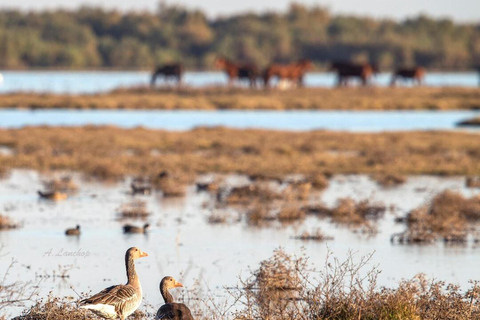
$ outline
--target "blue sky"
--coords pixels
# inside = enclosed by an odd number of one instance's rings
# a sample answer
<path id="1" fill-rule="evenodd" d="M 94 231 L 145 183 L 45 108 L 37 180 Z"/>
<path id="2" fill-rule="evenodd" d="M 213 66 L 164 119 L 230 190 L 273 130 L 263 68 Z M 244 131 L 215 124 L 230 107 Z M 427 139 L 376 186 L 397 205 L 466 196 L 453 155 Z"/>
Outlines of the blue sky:
<path id="1" fill-rule="evenodd" d="M 480 22 L 480 0 L 320 0 L 300 0 L 295 2 L 311 5 L 315 4 L 328 7 L 334 13 L 357 14 L 375 17 L 385 17 L 397 19 L 401 19 L 423 13 L 436 17 L 448 17 L 458 21 Z M 0 8 L 18 8 L 26 10 L 52 9 L 57 8 L 74 8 L 84 4 L 124 10 L 155 10 L 158 4 L 158 0 L 68 0 L 0 0 Z M 210 16 L 227 15 L 238 12 L 252 11 L 261 12 L 268 10 L 285 10 L 292 1 L 288 0 L 243 0 L 239 1 L 225 0 L 183 0 L 179 1 L 167 0 L 169 4 L 179 4 L 202 9 Z"/>

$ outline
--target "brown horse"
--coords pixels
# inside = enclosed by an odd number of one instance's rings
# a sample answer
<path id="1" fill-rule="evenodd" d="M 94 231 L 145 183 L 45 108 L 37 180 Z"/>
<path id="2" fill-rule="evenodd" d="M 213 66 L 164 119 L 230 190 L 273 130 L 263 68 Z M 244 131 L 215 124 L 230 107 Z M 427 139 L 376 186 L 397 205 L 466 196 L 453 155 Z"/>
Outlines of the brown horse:
<path id="1" fill-rule="evenodd" d="M 182 80 L 183 70 L 183 65 L 179 63 L 171 63 L 169 64 L 165 64 L 160 66 L 156 68 L 152 75 L 151 81 L 150 83 L 152 87 L 155 85 L 156 78 L 159 76 L 163 76 L 166 82 L 169 77 L 176 79 L 178 85 L 180 85 Z"/>
<path id="2" fill-rule="evenodd" d="M 287 64 L 279 64 L 275 63 L 268 66 L 264 72 L 264 76 L 263 76 L 265 87 L 268 87 L 270 79 L 274 77 L 278 77 L 280 82 L 287 80 L 292 82 L 296 85 L 303 86 L 303 78 L 305 74 L 308 70 L 312 69 L 312 65 L 311 61 L 306 59 L 302 59 L 295 63 Z"/>
<path id="3" fill-rule="evenodd" d="M 338 79 L 337 86 L 347 86 L 349 78 L 359 78 L 363 86 L 367 86 L 370 79 L 377 71 L 376 66 L 367 63 L 361 64 L 357 64 L 349 62 L 333 62 L 331 65 L 330 70 L 337 72 Z"/>
<path id="4" fill-rule="evenodd" d="M 251 88 L 256 87 L 256 81 L 259 74 L 257 66 L 251 63 L 245 63 L 241 64 L 239 63 L 235 63 L 223 57 L 218 57 L 215 62 L 215 66 L 218 68 L 223 69 L 226 73 L 229 79 L 229 86 L 232 86 L 235 79 L 247 79 L 249 82 Z"/>
<path id="5" fill-rule="evenodd" d="M 392 87 L 395 86 L 397 79 L 400 78 L 404 80 L 411 80 L 419 85 L 421 85 L 424 79 L 426 73 L 426 69 L 423 67 L 414 67 L 412 68 L 400 68 L 395 71 L 392 76 L 391 85 Z"/>
<path id="6" fill-rule="evenodd" d="M 478 83 L 480 87 L 480 65 L 478 65 L 474 67 L 477 72 L 478 72 L 479 78 L 479 83 Z"/>

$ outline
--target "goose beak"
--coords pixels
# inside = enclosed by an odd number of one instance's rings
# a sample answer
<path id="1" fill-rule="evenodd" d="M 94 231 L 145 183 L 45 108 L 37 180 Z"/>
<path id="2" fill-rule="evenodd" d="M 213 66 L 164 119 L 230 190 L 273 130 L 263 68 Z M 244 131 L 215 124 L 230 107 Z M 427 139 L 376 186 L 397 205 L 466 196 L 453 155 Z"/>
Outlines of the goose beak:
<path id="1" fill-rule="evenodd" d="M 141 251 L 140 252 L 140 257 L 147 257 L 148 255 L 148 253 Z"/>
<path id="2" fill-rule="evenodd" d="M 183 284 L 182 283 L 176 282 L 174 287 L 183 287 Z"/>

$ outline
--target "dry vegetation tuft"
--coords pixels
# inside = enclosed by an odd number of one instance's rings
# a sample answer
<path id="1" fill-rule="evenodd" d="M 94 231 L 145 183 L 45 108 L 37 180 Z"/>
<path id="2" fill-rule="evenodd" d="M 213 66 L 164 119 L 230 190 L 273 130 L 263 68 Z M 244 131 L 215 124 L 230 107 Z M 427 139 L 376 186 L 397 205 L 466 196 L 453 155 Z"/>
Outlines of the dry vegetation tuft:
<path id="1" fill-rule="evenodd" d="M 392 237 L 392 241 L 398 241 L 403 243 L 428 242 L 432 242 L 440 239 L 449 242 L 466 242 L 469 233 L 475 231 L 472 224 L 480 222 L 480 196 L 476 196 L 471 198 L 466 198 L 461 194 L 447 190 L 434 197 L 429 204 L 423 206 L 412 211 L 401 221 L 405 221 L 407 225 L 407 231 Z"/>
<path id="2" fill-rule="evenodd" d="M 367 88 L 306 88 L 288 91 L 268 90 L 252 90 L 237 88 L 212 88 L 198 89 L 186 88 L 173 90 L 165 89 L 152 90 L 146 87 L 121 89 L 106 93 L 91 95 L 66 95 L 23 93 L 15 93 L 0 95 L 0 106 L 12 108 L 47 109 L 154 109 L 171 110 L 221 110 L 225 109 L 246 110 L 385 110 L 457 110 L 464 109 L 475 110 L 480 109 L 480 94 L 476 88 L 434 88 L 430 87 L 408 88 L 371 87 Z"/>
<path id="3" fill-rule="evenodd" d="M 19 227 L 20 225 L 16 223 L 14 223 L 10 217 L 0 214 L 0 230 L 14 229 Z"/>
<path id="4" fill-rule="evenodd" d="M 320 228 L 317 229 L 311 232 L 305 231 L 303 232 L 299 235 L 292 237 L 295 239 L 305 241 L 322 241 L 333 240 L 334 238 L 330 236 L 325 235 Z"/>
<path id="5" fill-rule="evenodd" d="M 238 287 L 230 292 L 234 299 L 244 306 L 234 315 L 238 319 L 272 319 L 281 320 L 328 319 L 356 320 L 387 319 L 406 319 L 410 320 L 429 319 L 477 319 L 480 315 L 479 302 L 478 298 L 480 291 L 476 282 L 468 292 L 462 292 L 458 286 L 446 284 L 440 281 L 433 282 L 420 275 L 410 280 L 403 280 L 397 288 L 378 287 L 377 278 L 380 271 L 376 269 L 366 270 L 372 256 L 360 258 L 358 262 L 350 253 L 344 262 L 328 256 L 322 270 L 313 269 L 305 256 L 296 257 L 288 255 L 282 250 L 277 250 L 272 258 L 265 260 L 249 279 L 242 281 Z"/>
<path id="6" fill-rule="evenodd" d="M 143 219 L 147 218 L 150 214 L 151 213 L 147 210 L 147 206 L 145 201 L 136 199 L 129 202 L 121 205 L 119 209 L 117 210 L 120 217 L 121 218 L 139 218 Z"/>
<path id="7" fill-rule="evenodd" d="M 328 217 L 335 223 L 348 226 L 355 228 L 364 228 L 364 232 L 375 232 L 376 230 L 374 223 L 384 216 L 387 208 L 383 203 L 373 202 L 367 199 L 357 202 L 350 198 L 340 198 L 333 208 L 329 208 L 321 203 L 311 204 L 303 207 L 302 210 L 307 214 L 312 214 L 320 217 Z"/>

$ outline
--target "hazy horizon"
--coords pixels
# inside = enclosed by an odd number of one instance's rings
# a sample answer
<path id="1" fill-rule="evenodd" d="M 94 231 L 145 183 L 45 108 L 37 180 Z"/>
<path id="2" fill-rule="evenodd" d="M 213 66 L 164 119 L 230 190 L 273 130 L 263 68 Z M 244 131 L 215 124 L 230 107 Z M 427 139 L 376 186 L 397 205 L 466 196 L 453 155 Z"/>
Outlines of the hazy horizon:
<path id="1" fill-rule="evenodd" d="M 360 2 L 353 0 L 333 1 L 303 0 L 299 1 L 281 0 L 265 0 L 260 2 L 253 0 L 245 0 L 241 3 L 231 3 L 215 0 L 205 0 L 200 4 L 194 0 L 170 1 L 165 3 L 183 5 L 189 8 L 196 8 L 202 10 L 210 17 L 225 16 L 247 12 L 285 11 L 292 2 L 304 4 L 309 6 L 317 5 L 329 8 L 333 14 L 346 14 L 366 16 L 377 18 L 387 18 L 399 20 L 424 14 L 437 18 L 448 18 L 462 22 L 480 22 L 480 1 L 468 0 L 458 0 L 454 2 L 450 0 L 394 0 L 390 1 L 378 0 L 364 0 Z M 70 0 L 67 5 L 64 0 L 1 0 L 0 9 L 41 10 L 50 9 L 74 9 L 84 5 L 124 11 L 145 11 L 143 10 L 154 11 L 158 8 L 159 0 L 139 0 L 133 3 L 128 0 Z"/>

